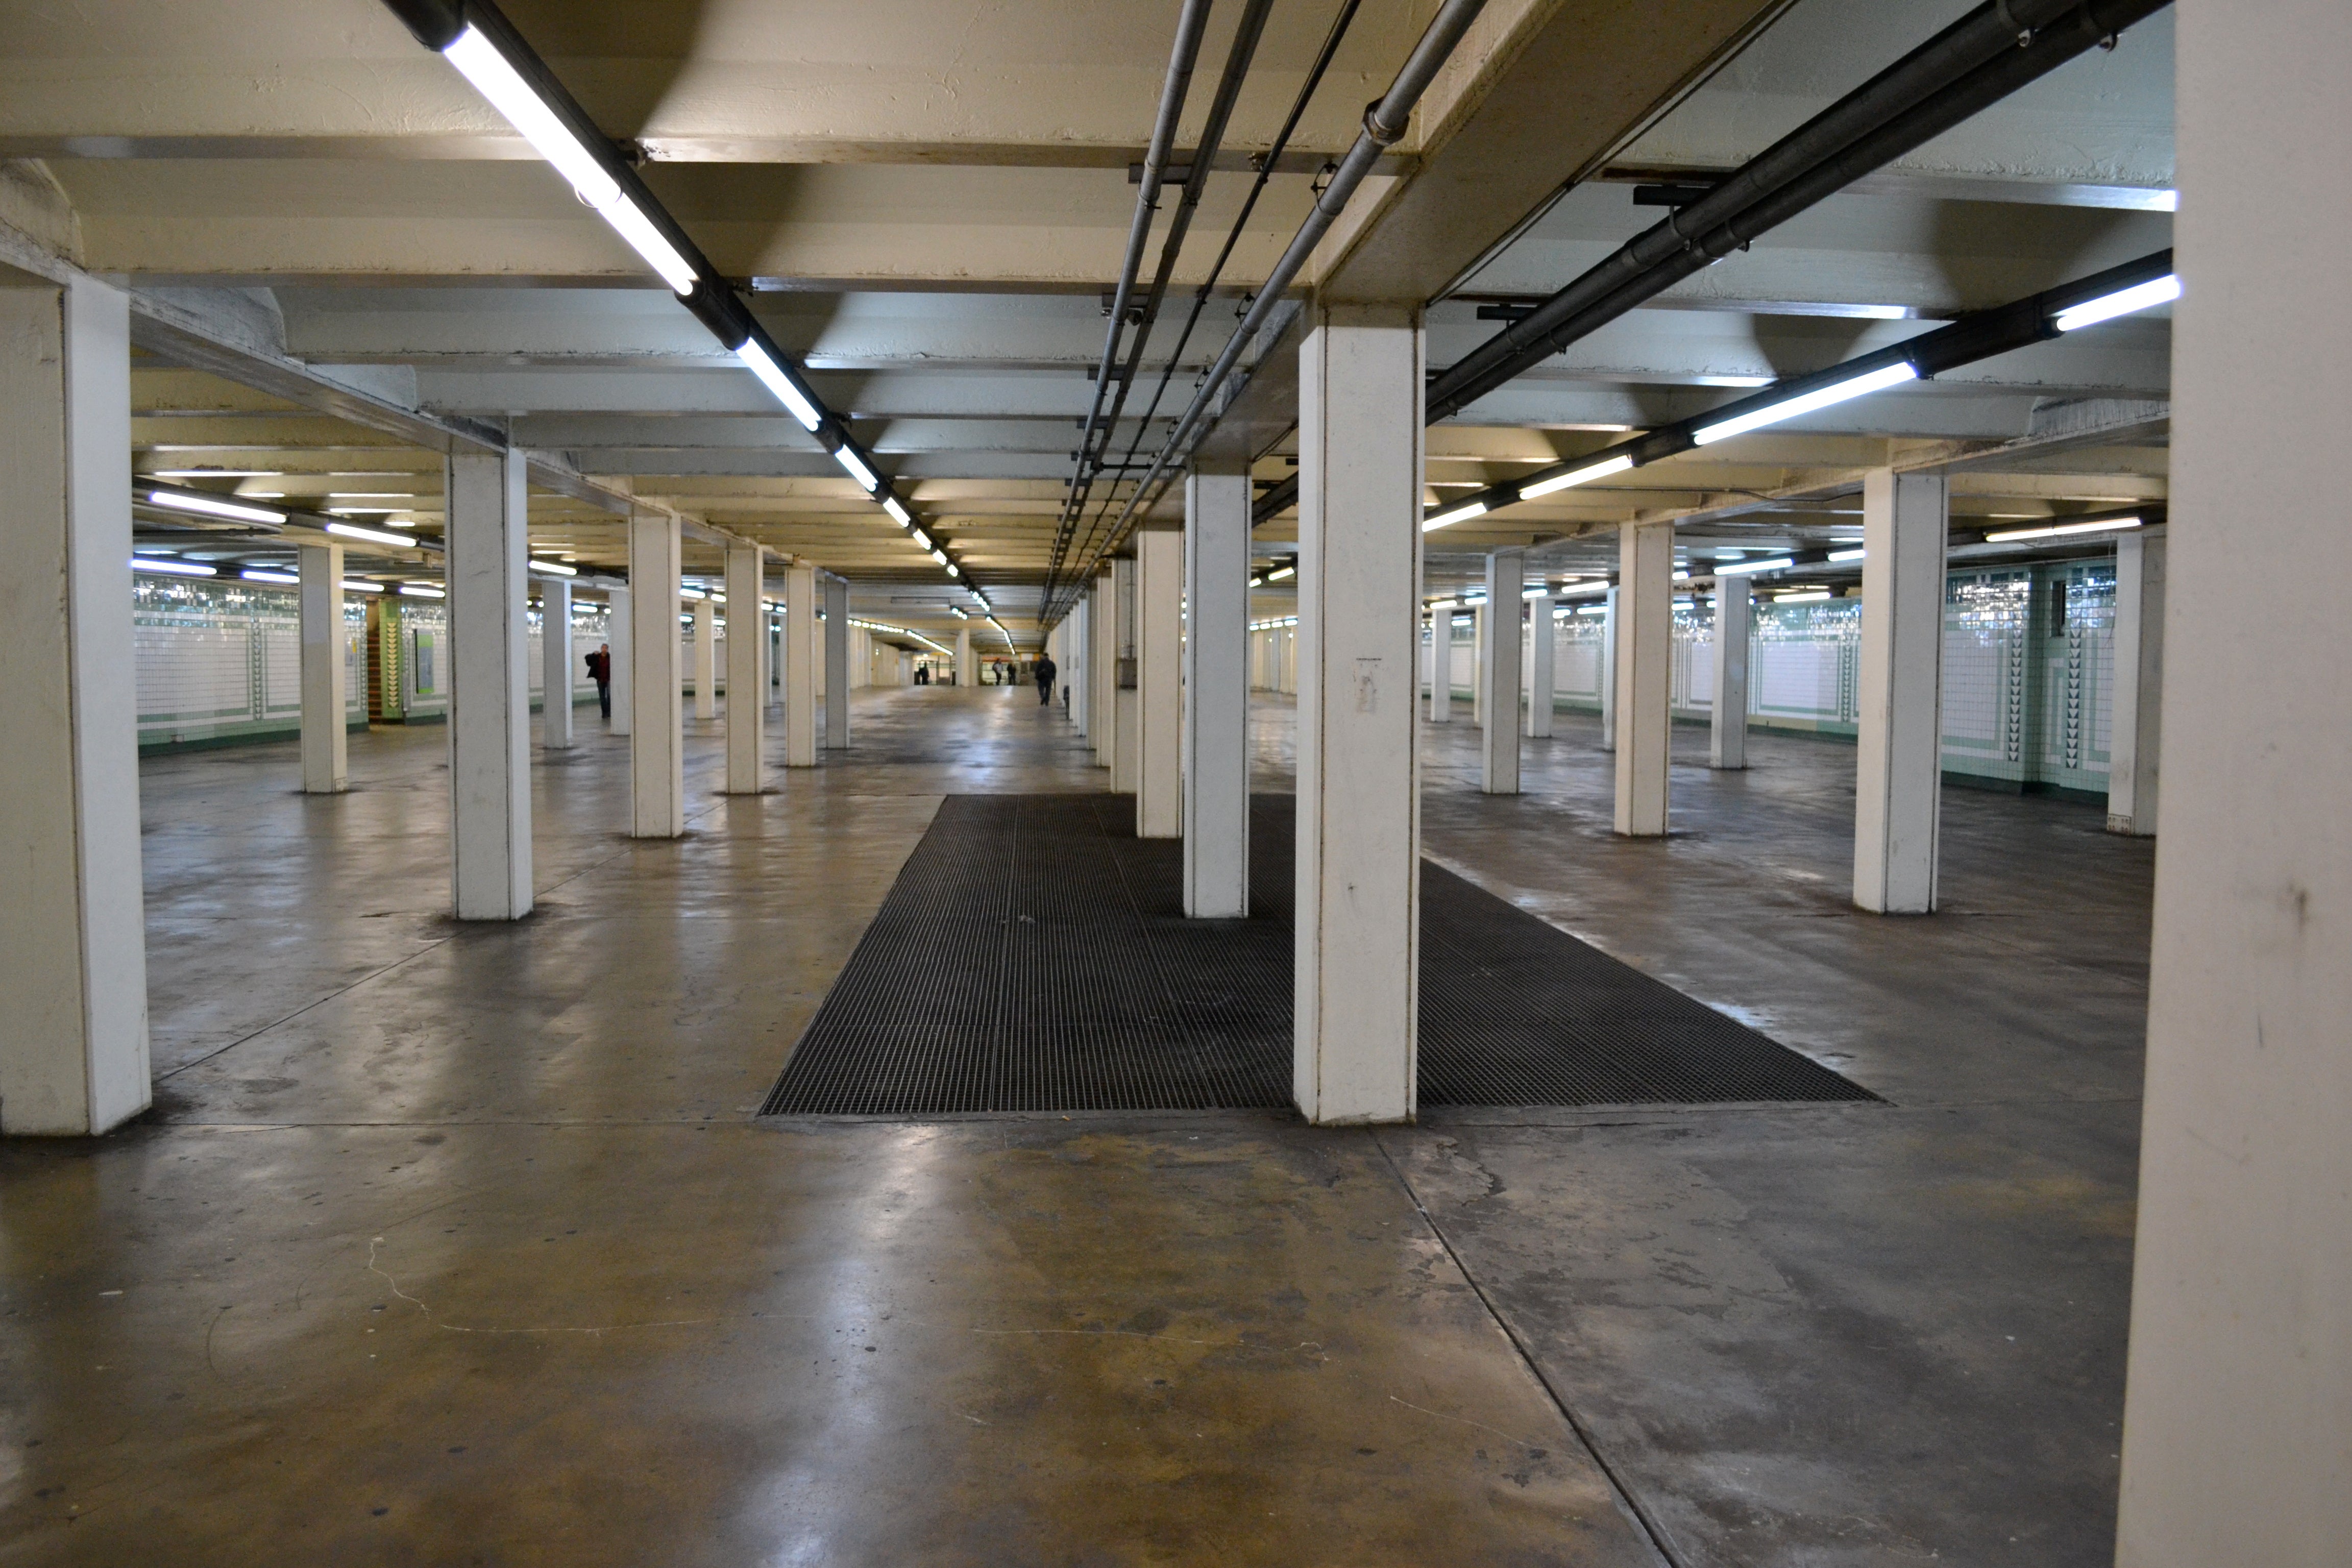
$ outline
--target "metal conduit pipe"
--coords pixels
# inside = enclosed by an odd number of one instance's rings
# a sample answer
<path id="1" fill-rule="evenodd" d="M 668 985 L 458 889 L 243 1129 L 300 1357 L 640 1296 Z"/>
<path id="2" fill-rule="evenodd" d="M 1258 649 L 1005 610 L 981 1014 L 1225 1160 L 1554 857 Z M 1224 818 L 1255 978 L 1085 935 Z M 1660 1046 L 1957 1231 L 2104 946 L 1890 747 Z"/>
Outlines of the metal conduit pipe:
<path id="1" fill-rule="evenodd" d="M 1383 151 L 1403 136 L 1413 109 L 1438 70 L 1483 9 L 1486 0 L 1444 0 L 1387 92 L 1366 109 L 1361 132 L 1283 255 L 1257 291 L 1249 309 L 1197 390 L 1193 399 L 1128 503 L 1111 534 L 1095 553 L 1097 560 L 1118 546 L 1140 503 L 1198 428 L 1205 413 L 1249 343 L 1266 324 L 1289 286 Z"/>
<path id="2" fill-rule="evenodd" d="M 1433 379 L 1425 416 L 1433 424 L 1854 181 L 1901 156 L 2169 4 L 2169 0 L 2109 0 L 2086 4 L 2057 0 L 1997 0 L 1971 14 L 1732 174 L 1706 195 L 1654 226 Z"/>
<path id="3" fill-rule="evenodd" d="M 1097 370 L 1095 391 L 1081 438 L 1081 453 L 1090 449 L 1135 282 L 1139 270 L 1154 213 L 1211 7 L 1211 0 L 1183 0 L 1152 134 L 1148 145 L 1130 232 L 1113 297 L 1110 321 Z M 1198 176 L 1201 163 L 1196 157 L 1193 174 Z"/>

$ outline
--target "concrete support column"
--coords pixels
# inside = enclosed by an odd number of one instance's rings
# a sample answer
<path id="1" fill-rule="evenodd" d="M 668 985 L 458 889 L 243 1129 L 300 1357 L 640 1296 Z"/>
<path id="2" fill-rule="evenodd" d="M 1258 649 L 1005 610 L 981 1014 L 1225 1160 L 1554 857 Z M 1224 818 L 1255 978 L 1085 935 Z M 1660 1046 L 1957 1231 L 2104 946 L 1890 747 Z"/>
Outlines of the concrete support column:
<path id="1" fill-rule="evenodd" d="M 1486 683 L 1484 676 L 1490 637 L 1491 602 L 1475 606 L 1472 611 L 1473 641 L 1472 722 L 1482 729 L 1486 724 L 1488 712 Z"/>
<path id="2" fill-rule="evenodd" d="M 1557 645 L 1556 600 L 1547 595 L 1528 602 L 1530 648 L 1525 733 L 1531 738 L 1549 738 L 1553 736 L 1557 677 Z"/>
<path id="3" fill-rule="evenodd" d="M 89 279 L 66 286 L 0 287 L 0 522 L 11 555 L 0 588 L 0 854 L 7 866 L 0 913 L 0 1133 L 71 1135 L 100 1134 L 146 1110 L 151 1099 L 132 617 L 128 296 Z"/>
<path id="4" fill-rule="evenodd" d="M 730 544 L 726 551 L 725 573 L 729 610 L 726 730 L 727 794 L 759 795 L 764 790 L 764 683 L 761 678 L 764 551 L 756 544 Z"/>
<path id="5" fill-rule="evenodd" d="M 685 832 L 683 771 L 683 703 L 679 673 L 678 607 L 681 548 L 678 521 L 670 515 L 640 511 L 630 521 L 629 660 L 627 673 L 634 728 L 631 734 L 632 837 L 654 838 L 677 837 Z"/>
<path id="6" fill-rule="evenodd" d="M 344 551 L 341 545 L 298 546 L 300 696 L 299 748 L 303 791 L 311 795 L 344 792 L 348 779 L 348 680 L 343 610 Z"/>
<path id="7" fill-rule="evenodd" d="M 1433 611 L 1429 617 L 1429 677 L 1428 718 L 1432 723 L 1446 723 L 1451 721 L 1453 651 L 1455 613 L 1451 607 Z"/>
<path id="8" fill-rule="evenodd" d="M 816 614 L 817 587 L 814 567 L 795 563 L 785 570 L 784 661 L 785 754 L 787 767 L 812 767 L 817 763 L 817 731 L 815 720 L 818 669 L 823 655 L 821 626 Z"/>
<path id="9" fill-rule="evenodd" d="M 607 635 L 605 639 L 609 656 L 608 688 L 611 702 L 610 734 L 625 737 L 630 734 L 633 690 L 631 649 L 633 630 L 630 591 L 624 589 L 607 590 Z"/>
<path id="10" fill-rule="evenodd" d="M 1089 738 L 1091 734 L 1092 654 L 1092 595 L 1082 595 L 1063 624 L 1064 649 L 1061 661 L 1070 694 L 1068 711 L 1077 735 Z"/>
<path id="11" fill-rule="evenodd" d="M 709 720 L 716 716 L 717 658 L 716 654 L 716 605 L 706 592 L 705 596 L 694 602 L 693 616 L 694 636 L 693 670 L 694 689 L 694 716 L 698 720 Z"/>
<path id="12" fill-rule="evenodd" d="M 1090 593 L 1089 625 L 1092 646 L 1089 682 L 1092 687 L 1090 731 L 1096 766 L 1108 770 L 1114 765 L 1116 743 L 1117 647 L 1117 614 L 1112 575 L 1107 567 L 1098 576 Z"/>
<path id="13" fill-rule="evenodd" d="M 1416 1113 L 1419 819 L 1418 732 L 1413 703 L 1420 599 L 1423 352 L 1417 308 L 1316 307 L 1301 350 L 1297 828 L 1295 927 L 1294 1098 L 1305 1117 L 1316 1123 L 1408 1121 Z"/>
<path id="14" fill-rule="evenodd" d="M 449 456 L 446 460 L 447 609 L 452 653 L 449 713 L 454 903 L 457 920 L 519 920 L 532 909 L 532 853 L 527 625 L 527 459 L 519 449 L 501 454 Z"/>
<path id="15" fill-rule="evenodd" d="M 1141 838 L 1175 838 L 1183 832 L 1184 731 L 1183 645 L 1184 534 L 1173 529 L 1150 529 L 1135 534 L 1138 671 L 1137 834 Z"/>
<path id="16" fill-rule="evenodd" d="M 1601 751 L 1612 753 L 1616 749 L 1616 721 L 1618 706 L 1615 677 L 1618 664 L 1619 587 L 1612 584 L 1603 595 L 1600 655 L 1600 700 L 1601 729 Z"/>
<path id="17" fill-rule="evenodd" d="M 571 749 L 574 743 L 572 687 L 575 653 L 572 626 L 572 583 L 564 579 L 543 580 L 541 587 L 542 663 L 541 744 L 547 750 Z"/>
<path id="18" fill-rule="evenodd" d="M 2129 836 L 2152 836 L 2157 833 L 2167 552 L 2166 529 L 2160 527 L 2121 536 L 2117 541 L 2116 589 L 2114 628 L 2108 831 Z"/>
<path id="19" fill-rule="evenodd" d="M 1614 831 L 1629 837 L 1662 837 L 1667 832 L 1669 766 L 1671 742 L 1672 580 L 1673 534 L 1672 523 L 1624 524 L 1621 529 L 1620 580 L 1614 595 L 1612 679 L 1614 691 L 1615 786 Z"/>
<path id="20" fill-rule="evenodd" d="M 1936 908 L 1941 788 L 1940 684 L 1946 571 L 1948 487 L 1943 476 L 1874 469 L 1864 477 L 1864 559 L 1858 684 L 1857 802 L 1853 896 L 1857 907 L 1877 912 L 1925 913 Z"/>
<path id="21" fill-rule="evenodd" d="M 1116 793 L 1136 793 L 1140 764 L 1139 677 L 1137 626 L 1136 563 L 1130 557 L 1112 561 L 1110 602 L 1113 619 L 1113 689 L 1111 706 L 1111 788 Z"/>
<path id="22" fill-rule="evenodd" d="M 1183 566 L 1187 629 L 1183 643 L 1182 826 L 1186 915 L 1194 918 L 1240 918 L 1248 914 L 1249 749 L 1248 745 L 1249 652 L 1254 637 L 1248 629 L 1252 489 L 1245 466 L 1198 467 L 1187 476 Z"/>
<path id="23" fill-rule="evenodd" d="M 850 691 L 854 684 L 866 684 L 853 678 L 848 583 L 843 579 L 829 575 L 824 583 L 825 689 L 825 726 L 824 747 L 839 751 L 850 745 Z"/>
<path id="24" fill-rule="evenodd" d="M 1522 595 L 1525 572 L 1525 551 L 1510 550 L 1489 552 L 1486 561 L 1487 607 L 1482 612 L 1477 684 L 1486 721 L 1481 739 L 1481 791 L 1488 795 L 1515 795 L 1520 792 L 1519 715 L 1522 667 Z"/>
<path id="25" fill-rule="evenodd" d="M 1710 740 L 1710 767 L 1720 770 L 1741 770 L 1747 766 L 1745 750 L 1748 700 L 1748 676 L 1753 622 L 1752 585 L 1745 575 L 1718 578 L 1715 599 L 1715 623 L 1710 653 L 1714 688 Z"/>
<path id="26" fill-rule="evenodd" d="M 2176 24 L 2180 199 L 2175 258 L 2185 292 L 2174 313 L 2169 522 L 2199 626 L 2218 628 L 2165 672 L 2163 817 L 2153 909 L 2146 1084 L 2116 1560 L 2125 1568 L 2185 1568 L 2224 1562 L 2305 1568 L 2342 1563 L 2352 1526 L 2352 1060 L 2345 1025 L 2352 1005 L 2352 836 L 2343 805 L 2352 765 L 2352 685 L 2330 628 L 2342 621 L 2343 413 L 2352 384 L 2352 305 L 2340 279 L 2352 228 L 2352 164 L 2340 157 L 2277 157 L 2283 127 L 2299 148 L 2341 147 L 2352 133 L 2352 105 L 2336 86 L 2352 50 L 2352 10 L 2333 0 L 2281 0 L 2251 29 L 2231 7 L 2184 6 Z"/>
<path id="27" fill-rule="evenodd" d="M 971 630 L 968 626 L 959 626 L 955 647 L 955 684 L 960 687 L 968 687 L 977 684 L 976 660 L 972 646 Z"/>

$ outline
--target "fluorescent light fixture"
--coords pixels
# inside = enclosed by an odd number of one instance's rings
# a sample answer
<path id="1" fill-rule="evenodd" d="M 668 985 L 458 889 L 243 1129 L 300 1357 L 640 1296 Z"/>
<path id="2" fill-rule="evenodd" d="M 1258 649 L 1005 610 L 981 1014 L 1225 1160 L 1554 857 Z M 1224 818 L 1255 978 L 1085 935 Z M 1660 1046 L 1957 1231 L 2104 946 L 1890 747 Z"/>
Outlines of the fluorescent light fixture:
<path id="1" fill-rule="evenodd" d="M 823 422 L 819 411 L 782 371 L 756 339 L 749 339 L 735 351 L 738 357 L 808 431 L 815 432 Z"/>
<path id="2" fill-rule="evenodd" d="M 529 569 L 541 573 L 567 578 L 578 575 L 577 567 L 558 562 L 533 558 L 529 563 Z"/>
<path id="3" fill-rule="evenodd" d="M 325 524 L 325 531 L 332 535 L 409 549 L 418 548 L 418 541 L 413 537 L 337 521 Z"/>
<path id="4" fill-rule="evenodd" d="M 1984 536 L 1987 542 L 1998 542 L 2133 529 L 2141 526 L 2143 520 L 2136 515 L 2071 523 L 1989 532 Z"/>
<path id="5" fill-rule="evenodd" d="M 1471 500 L 1426 519 L 1422 525 L 1424 533 L 1479 516 L 1490 510 L 1485 500 Z"/>
<path id="6" fill-rule="evenodd" d="M 2177 273 L 2073 306 L 2058 313 L 2052 323 L 2059 332 L 2067 332 L 2174 300 L 2180 297 L 2181 288 Z"/>
<path id="7" fill-rule="evenodd" d="M 1450 599 L 1432 602 L 1427 607 L 1431 613 L 1434 614 L 1451 611 L 1457 607 L 1456 601 Z"/>
<path id="8" fill-rule="evenodd" d="M 1774 424 L 1916 379 L 1917 371 L 1906 360 L 1734 416 L 1719 423 L 1699 427 L 1694 433 L 1694 443 L 1702 446 L 1751 430 Z"/>
<path id="9" fill-rule="evenodd" d="M 679 595 L 681 598 L 693 601 L 699 601 L 707 598 L 704 591 L 698 588 L 681 584 Z"/>
<path id="10" fill-rule="evenodd" d="M 1688 581 L 1692 574 L 1687 569 L 1676 568 L 1672 574 L 1673 581 L 1679 582 Z"/>
<path id="11" fill-rule="evenodd" d="M 912 528 L 914 524 L 911 516 L 903 505 L 894 497 L 885 497 L 882 502 L 884 509 L 890 516 L 903 526 Z"/>
<path id="12" fill-rule="evenodd" d="M 244 478 L 260 477 L 272 478 L 285 477 L 284 471 L 231 468 L 154 469 L 148 477 L 157 479 Z"/>
<path id="13" fill-rule="evenodd" d="M 1606 594 L 1610 586 L 1604 581 L 1565 586 L 1557 591 L 1556 597 L 1580 597 Z"/>
<path id="14" fill-rule="evenodd" d="M 1622 455 L 1591 464 L 1553 478 L 1520 487 L 1519 499 L 1525 501 L 1633 468 L 1633 462 L 1631 457 Z"/>
<path id="15" fill-rule="evenodd" d="M 942 550 L 934 548 L 929 551 L 930 556 L 936 563 L 944 565 L 949 564 L 949 559 Z"/>
<path id="16" fill-rule="evenodd" d="M 1523 599 L 1531 600 L 1546 598 L 1550 596 L 1550 590 L 1546 587 L 1539 586 L 1523 591 Z"/>
<path id="17" fill-rule="evenodd" d="M 375 594 L 383 592 L 383 585 L 373 581 L 352 579 L 343 579 L 341 584 L 341 588 L 347 592 Z"/>
<path id="18" fill-rule="evenodd" d="M 918 528 L 912 531 L 912 538 L 920 549 L 928 552 L 936 552 L 936 548 L 930 537 L 921 529 Z"/>
<path id="19" fill-rule="evenodd" d="M 144 558 L 134 555 L 130 563 L 135 572 L 196 577 L 212 577 L 217 575 L 217 569 L 210 565 L 168 558 Z"/>
<path id="20" fill-rule="evenodd" d="M 967 612 L 957 606 L 950 606 L 950 614 L 960 620 L 969 618 Z"/>
<path id="21" fill-rule="evenodd" d="M 416 492 L 328 492 L 327 500 L 368 500 L 398 499 L 405 500 L 417 499 Z"/>
<path id="22" fill-rule="evenodd" d="M 1831 551 L 1827 556 L 1827 560 L 1833 563 L 1859 561 L 1864 558 L 1865 551 L 1863 547 L 1853 547 L 1848 549 Z"/>
<path id="23" fill-rule="evenodd" d="M 1733 562 L 1717 562 L 1715 570 L 1717 576 L 1753 574 L 1788 569 L 1795 564 L 1791 557 L 1780 556 L 1766 559 Z"/>
<path id="24" fill-rule="evenodd" d="M 240 571 L 239 576 L 246 580 L 289 585 L 299 585 L 300 576 L 287 572 L 258 568 L 247 568 Z"/>
<path id="25" fill-rule="evenodd" d="M 836 463 L 869 493 L 878 489 L 878 480 L 873 472 L 854 450 L 845 446 L 834 450 L 833 455 Z"/>
<path id="26" fill-rule="evenodd" d="M 953 561 L 946 562 L 945 569 L 951 577 L 960 575 L 959 568 Z"/>
<path id="27" fill-rule="evenodd" d="M 402 584 L 397 591 L 400 595 L 438 600 L 446 598 L 446 591 L 441 587 L 419 584 Z"/>
<path id="28" fill-rule="evenodd" d="M 1286 565 L 1268 573 L 1265 580 L 1270 583 L 1287 579 L 1296 575 L 1296 565 Z"/>
<path id="29" fill-rule="evenodd" d="M 286 521 L 287 513 L 270 509 L 241 504 L 223 499 L 159 490 L 150 490 L 146 498 L 151 504 L 186 512 L 259 523 L 280 524 Z"/>
<path id="30" fill-rule="evenodd" d="M 626 195 L 595 154 L 574 135 L 489 41 L 470 25 L 442 52 L 519 132 L 572 184 L 581 200 L 594 210 L 680 295 L 690 293 L 697 280 L 691 267 Z"/>
<path id="31" fill-rule="evenodd" d="M 1828 602 L 1832 596 L 1827 589 L 1814 589 L 1776 594 L 1772 596 L 1775 604 L 1799 604 Z"/>

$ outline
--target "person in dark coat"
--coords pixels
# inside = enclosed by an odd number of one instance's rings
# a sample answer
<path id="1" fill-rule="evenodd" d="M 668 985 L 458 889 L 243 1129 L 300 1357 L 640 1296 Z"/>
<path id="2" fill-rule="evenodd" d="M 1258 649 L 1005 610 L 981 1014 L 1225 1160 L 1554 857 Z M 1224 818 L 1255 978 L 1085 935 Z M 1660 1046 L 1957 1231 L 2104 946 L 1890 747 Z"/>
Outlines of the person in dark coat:
<path id="1" fill-rule="evenodd" d="M 1041 656 L 1034 667 L 1034 678 L 1040 695 L 1041 705 L 1049 705 L 1058 670 L 1057 667 L 1050 656 Z"/>
<path id="2" fill-rule="evenodd" d="M 608 721 L 612 716 L 611 695 L 611 660 L 608 642 L 584 656 L 587 670 L 597 688 L 602 717 Z"/>

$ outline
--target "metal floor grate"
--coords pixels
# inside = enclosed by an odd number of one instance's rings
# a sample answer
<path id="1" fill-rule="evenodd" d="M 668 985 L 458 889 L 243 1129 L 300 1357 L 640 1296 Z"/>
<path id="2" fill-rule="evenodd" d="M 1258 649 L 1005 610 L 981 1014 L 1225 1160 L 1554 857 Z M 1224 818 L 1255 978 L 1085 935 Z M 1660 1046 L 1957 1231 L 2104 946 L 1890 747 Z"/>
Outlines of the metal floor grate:
<path id="1" fill-rule="evenodd" d="M 1252 812 L 1252 918 L 1202 922 L 1181 917 L 1181 844 L 1135 839 L 1129 795 L 950 795 L 762 1104 L 761 1114 L 922 1115 L 957 1112 L 1277 1108 L 1290 1104 L 1292 796 L 1257 796 Z M 1855 1084 L 1424 860 L 1423 873 L 1420 1102 L 1479 1106 L 1874 1100 Z"/>

